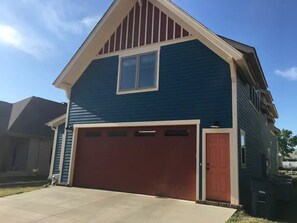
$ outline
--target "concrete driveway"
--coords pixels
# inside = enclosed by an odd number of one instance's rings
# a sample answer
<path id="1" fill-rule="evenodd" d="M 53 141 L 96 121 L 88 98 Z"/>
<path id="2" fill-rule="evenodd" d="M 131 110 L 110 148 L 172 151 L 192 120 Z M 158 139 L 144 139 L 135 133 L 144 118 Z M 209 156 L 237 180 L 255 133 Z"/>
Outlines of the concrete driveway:
<path id="1" fill-rule="evenodd" d="M 193 222 L 197 223 L 201 222 L 222 223 L 231 217 L 235 210 L 231 209 L 200 205 L 191 202 L 171 199 L 163 199 L 147 196 L 123 193 L 96 190 L 73 188 L 53 187 L 28 193 L 0 198 L 0 222 L 3 223 L 67 223 L 94 223 L 100 222 L 107 223 L 111 222 L 130 223 L 152 222 L 153 223 L 176 223 L 185 222 L 189 223 Z"/>

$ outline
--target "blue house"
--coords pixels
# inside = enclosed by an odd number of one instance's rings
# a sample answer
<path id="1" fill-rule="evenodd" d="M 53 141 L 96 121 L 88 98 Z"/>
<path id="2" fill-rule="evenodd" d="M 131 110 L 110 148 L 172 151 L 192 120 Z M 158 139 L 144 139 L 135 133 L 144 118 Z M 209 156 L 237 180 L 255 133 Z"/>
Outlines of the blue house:
<path id="1" fill-rule="evenodd" d="M 274 123 L 278 115 L 255 49 L 247 45 L 216 35 L 169 0 L 115 0 L 103 17 L 53 84 L 57 87 L 66 91 L 69 100 L 67 114 L 50 123 L 56 130 L 55 150 L 53 151 L 52 174 L 59 174 L 59 184 L 87 188 L 94 188 L 189 200 L 200 202 L 215 201 L 224 202 L 231 205 L 241 205 L 249 202 L 249 188 L 250 180 L 255 177 L 266 177 L 277 172 L 277 146 Z"/>

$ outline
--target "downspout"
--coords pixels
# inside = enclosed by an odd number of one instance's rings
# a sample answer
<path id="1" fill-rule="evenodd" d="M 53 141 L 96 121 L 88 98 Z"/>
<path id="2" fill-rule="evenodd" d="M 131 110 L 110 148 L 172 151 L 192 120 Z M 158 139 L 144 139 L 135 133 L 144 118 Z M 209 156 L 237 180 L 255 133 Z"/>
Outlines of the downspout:
<path id="1" fill-rule="evenodd" d="M 57 127 L 53 127 L 53 125 L 51 128 L 54 132 L 55 130 L 54 137 L 52 148 L 51 160 L 49 174 L 48 179 L 51 179 L 53 174 L 54 162 L 55 160 L 56 146 L 58 131 Z"/>

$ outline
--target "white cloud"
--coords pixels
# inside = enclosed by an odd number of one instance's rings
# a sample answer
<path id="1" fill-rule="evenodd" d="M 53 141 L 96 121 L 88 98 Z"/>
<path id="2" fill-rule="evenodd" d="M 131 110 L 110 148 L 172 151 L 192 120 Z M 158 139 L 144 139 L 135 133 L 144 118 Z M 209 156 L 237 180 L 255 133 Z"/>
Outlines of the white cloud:
<path id="1" fill-rule="evenodd" d="M 80 17 L 76 14 L 80 14 L 78 5 L 70 2 L 53 2 L 49 1 L 46 5 L 42 4 L 40 8 L 43 10 L 42 17 L 46 27 L 60 37 L 67 33 L 80 34 L 84 32 L 86 28 L 88 29 L 93 28 L 98 20 L 98 16 L 87 16 L 83 18 L 78 18 Z"/>
<path id="2" fill-rule="evenodd" d="M 289 80 L 297 81 L 297 67 L 291 67 L 291 68 L 284 70 L 276 70 L 275 72 L 276 74 L 285 78 Z"/>
<path id="3" fill-rule="evenodd" d="M 76 1 L 68 0 L 49 0 L 45 1 L 27 0 L 20 0 L 23 9 L 16 7 L 10 1 L 6 2 L 0 1 L 0 45 L 8 46 L 31 55 L 39 59 L 47 58 L 57 52 L 57 45 L 60 44 L 60 40 L 63 39 L 63 43 L 74 35 L 80 35 L 88 33 L 94 27 L 100 16 L 92 13 L 80 4 Z"/>
<path id="4" fill-rule="evenodd" d="M 48 5 L 44 7 L 43 15 L 43 19 L 47 28 L 60 36 L 65 32 L 77 33 L 81 33 L 81 27 L 76 23 L 72 21 L 66 21 L 65 16 L 64 10 L 61 8 L 57 8 L 59 7 L 48 3 Z"/>
<path id="5" fill-rule="evenodd" d="M 34 33 L 30 32 L 26 32 L 22 30 L 12 26 L 4 24 L 0 24 L 0 44 L 11 46 L 15 48 L 33 56 L 36 58 L 41 59 L 47 56 L 52 52 L 53 48 L 53 47 L 48 41 L 37 36 Z"/>
<path id="6" fill-rule="evenodd" d="M 0 42 L 2 42 L 6 44 L 11 45 L 15 47 L 19 47 L 21 45 L 22 41 L 21 37 L 18 31 L 14 28 L 10 26 L 6 25 L 1 25 L 0 23 Z"/>
<path id="7" fill-rule="evenodd" d="M 94 27 L 97 23 L 99 20 L 99 16 L 93 16 L 91 17 L 90 16 L 83 18 L 81 21 L 81 23 L 88 27 L 89 28 L 94 28 Z"/>

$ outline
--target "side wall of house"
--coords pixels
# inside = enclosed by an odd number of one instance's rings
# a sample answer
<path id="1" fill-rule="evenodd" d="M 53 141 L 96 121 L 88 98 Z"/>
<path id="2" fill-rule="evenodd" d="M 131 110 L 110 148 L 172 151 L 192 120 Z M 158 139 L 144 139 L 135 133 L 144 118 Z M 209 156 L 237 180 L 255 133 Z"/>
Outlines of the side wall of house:
<path id="1" fill-rule="evenodd" d="M 55 152 L 54 153 L 54 157 L 51 158 L 54 159 L 53 168 L 53 174 L 59 174 L 60 172 L 60 161 L 62 145 L 64 132 L 65 127 L 65 123 L 59 125 L 57 131 L 58 131 L 57 134 L 56 145 L 54 145 Z"/>
<path id="2" fill-rule="evenodd" d="M 270 124 L 266 124 L 266 120 L 264 115 L 257 111 L 250 100 L 250 89 L 248 84 L 238 74 L 238 86 L 237 90 L 238 94 L 238 128 L 239 156 L 239 179 L 240 201 L 241 204 L 249 204 L 251 195 L 250 192 L 250 180 L 253 178 L 262 178 L 262 155 L 264 154 L 268 157 L 268 147 L 270 150 L 270 167 L 269 171 L 272 175 L 277 173 L 277 143 L 276 138 L 274 134 L 274 127 Z M 246 167 L 241 167 L 241 155 L 240 134 L 240 130 L 244 130 L 246 135 Z"/>
<path id="3" fill-rule="evenodd" d="M 38 138 L 31 138 L 30 140 L 27 167 L 27 171 L 29 175 L 33 173 L 31 172 L 38 169 L 38 174 L 42 176 L 48 176 L 50 164 L 50 156 L 52 145 L 52 139 Z"/>
<path id="4" fill-rule="evenodd" d="M 16 172 L 26 172 L 26 169 L 28 157 L 29 144 L 29 140 L 28 138 L 20 137 L 15 137 L 9 136 L 8 139 L 9 141 L 8 146 L 6 150 L 3 155 L 4 156 L 3 165 L 3 171 L 5 172 L 9 171 Z"/>
<path id="5" fill-rule="evenodd" d="M 5 155 L 7 152 L 9 148 L 10 140 L 9 142 L 9 137 L 5 135 L 1 135 L 3 136 L 0 136 L 0 172 L 4 172 L 6 170 L 5 163 L 5 159 L 6 159 Z"/>
<path id="6" fill-rule="evenodd" d="M 70 111 L 68 115 L 68 126 L 72 126 L 75 124 L 98 123 L 133 122 L 144 121 L 186 120 L 195 119 L 201 119 L 201 128 L 209 128 L 214 121 L 219 121 L 222 128 L 232 128 L 232 100 L 230 67 L 228 63 L 223 60 L 197 40 L 180 43 L 161 47 L 160 54 L 159 90 L 151 92 L 121 95 L 116 95 L 119 57 L 116 56 L 93 61 L 72 89 L 71 94 L 70 107 Z M 62 183 L 67 183 L 68 178 L 72 141 L 72 131 L 67 131 L 62 176 Z M 199 156 L 202 158 L 201 151 Z"/>

